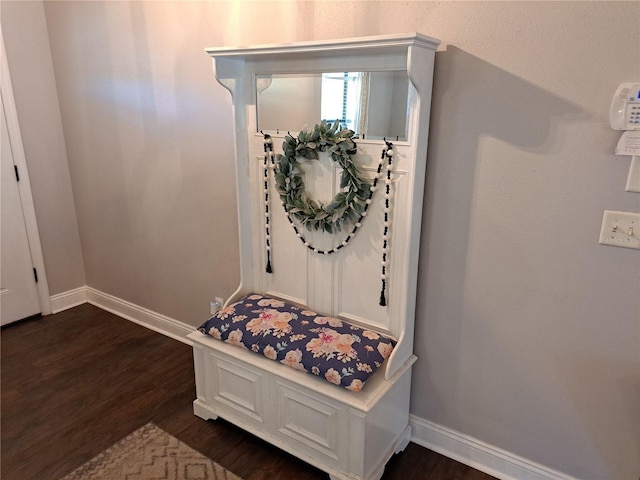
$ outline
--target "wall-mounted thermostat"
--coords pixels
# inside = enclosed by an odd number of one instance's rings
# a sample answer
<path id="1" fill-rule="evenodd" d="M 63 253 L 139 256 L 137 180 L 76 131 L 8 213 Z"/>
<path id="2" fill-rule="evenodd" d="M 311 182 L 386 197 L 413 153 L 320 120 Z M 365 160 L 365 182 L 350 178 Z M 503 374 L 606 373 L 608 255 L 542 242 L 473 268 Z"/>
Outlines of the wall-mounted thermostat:
<path id="1" fill-rule="evenodd" d="M 621 83 L 613 96 L 610 111 L 610 120 L 611 128 L 615 130 L 640 130 L 640 83 Z"/>

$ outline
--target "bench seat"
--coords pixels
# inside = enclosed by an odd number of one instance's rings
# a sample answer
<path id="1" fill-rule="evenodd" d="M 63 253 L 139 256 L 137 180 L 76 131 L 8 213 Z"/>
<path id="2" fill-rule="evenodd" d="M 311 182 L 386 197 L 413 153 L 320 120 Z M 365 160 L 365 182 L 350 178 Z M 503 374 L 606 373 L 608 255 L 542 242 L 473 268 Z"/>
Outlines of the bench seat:
<path id="1" fill-rule="evenodd" d="M 239 301 L 228 306 L 218 312 L 198 329 L 202 333 L 225 342 L 248 350 L 298 370 L 321 377 L 331 383 L 358 392 L 388 357 L 396 343 L 394 339 L 336 318 L 323 315 L 265 295 L 250 293 Z"/>

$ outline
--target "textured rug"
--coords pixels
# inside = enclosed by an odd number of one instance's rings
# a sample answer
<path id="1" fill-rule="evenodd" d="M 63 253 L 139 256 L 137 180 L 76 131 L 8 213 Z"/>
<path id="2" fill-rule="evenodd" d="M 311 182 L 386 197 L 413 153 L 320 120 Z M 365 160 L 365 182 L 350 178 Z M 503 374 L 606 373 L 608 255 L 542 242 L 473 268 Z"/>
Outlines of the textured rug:
<path id="1" fill-rule="evenodd" d="M 241 480 L 240 478 L 204 456 L 153 424 L 149 423 L 126 437 L 65 477 L 61 480 L 158 480 L 162 479 L 175 480 Z"/>

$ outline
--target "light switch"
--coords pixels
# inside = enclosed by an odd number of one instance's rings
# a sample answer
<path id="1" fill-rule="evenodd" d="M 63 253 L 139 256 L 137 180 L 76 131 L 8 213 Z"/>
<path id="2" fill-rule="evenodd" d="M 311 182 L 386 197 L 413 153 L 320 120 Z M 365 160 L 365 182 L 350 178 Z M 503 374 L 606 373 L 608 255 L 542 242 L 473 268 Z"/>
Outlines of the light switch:
<path id="1" fill-rule="evenodd" d="M 605 245 L 636 249 L 640 249 L 640 214 L 636 213 L 615 211 L 610 211 L 606 210 L 604 213 L 599 243 Z"/>

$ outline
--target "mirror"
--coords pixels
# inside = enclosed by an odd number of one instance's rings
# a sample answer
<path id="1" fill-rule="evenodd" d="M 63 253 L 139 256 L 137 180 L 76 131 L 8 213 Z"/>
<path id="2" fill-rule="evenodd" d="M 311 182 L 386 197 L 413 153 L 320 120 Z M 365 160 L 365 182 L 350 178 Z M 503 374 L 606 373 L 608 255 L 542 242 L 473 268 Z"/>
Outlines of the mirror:
<path id="1" fill-rule="evenodd" d="M 324 119 L 332 122 L 338 119 L 343 127 L 354 130 L 360 139 L 383 139 L 407 140 L 408 114 L 412 88 L 405 70 L 391 71 L 357 72 L 339 72 L 308 74 L 286 74 L 256 75 L 257 117 L 258 130 L 298 133 L 305 125 L 309 128 Z"/>

